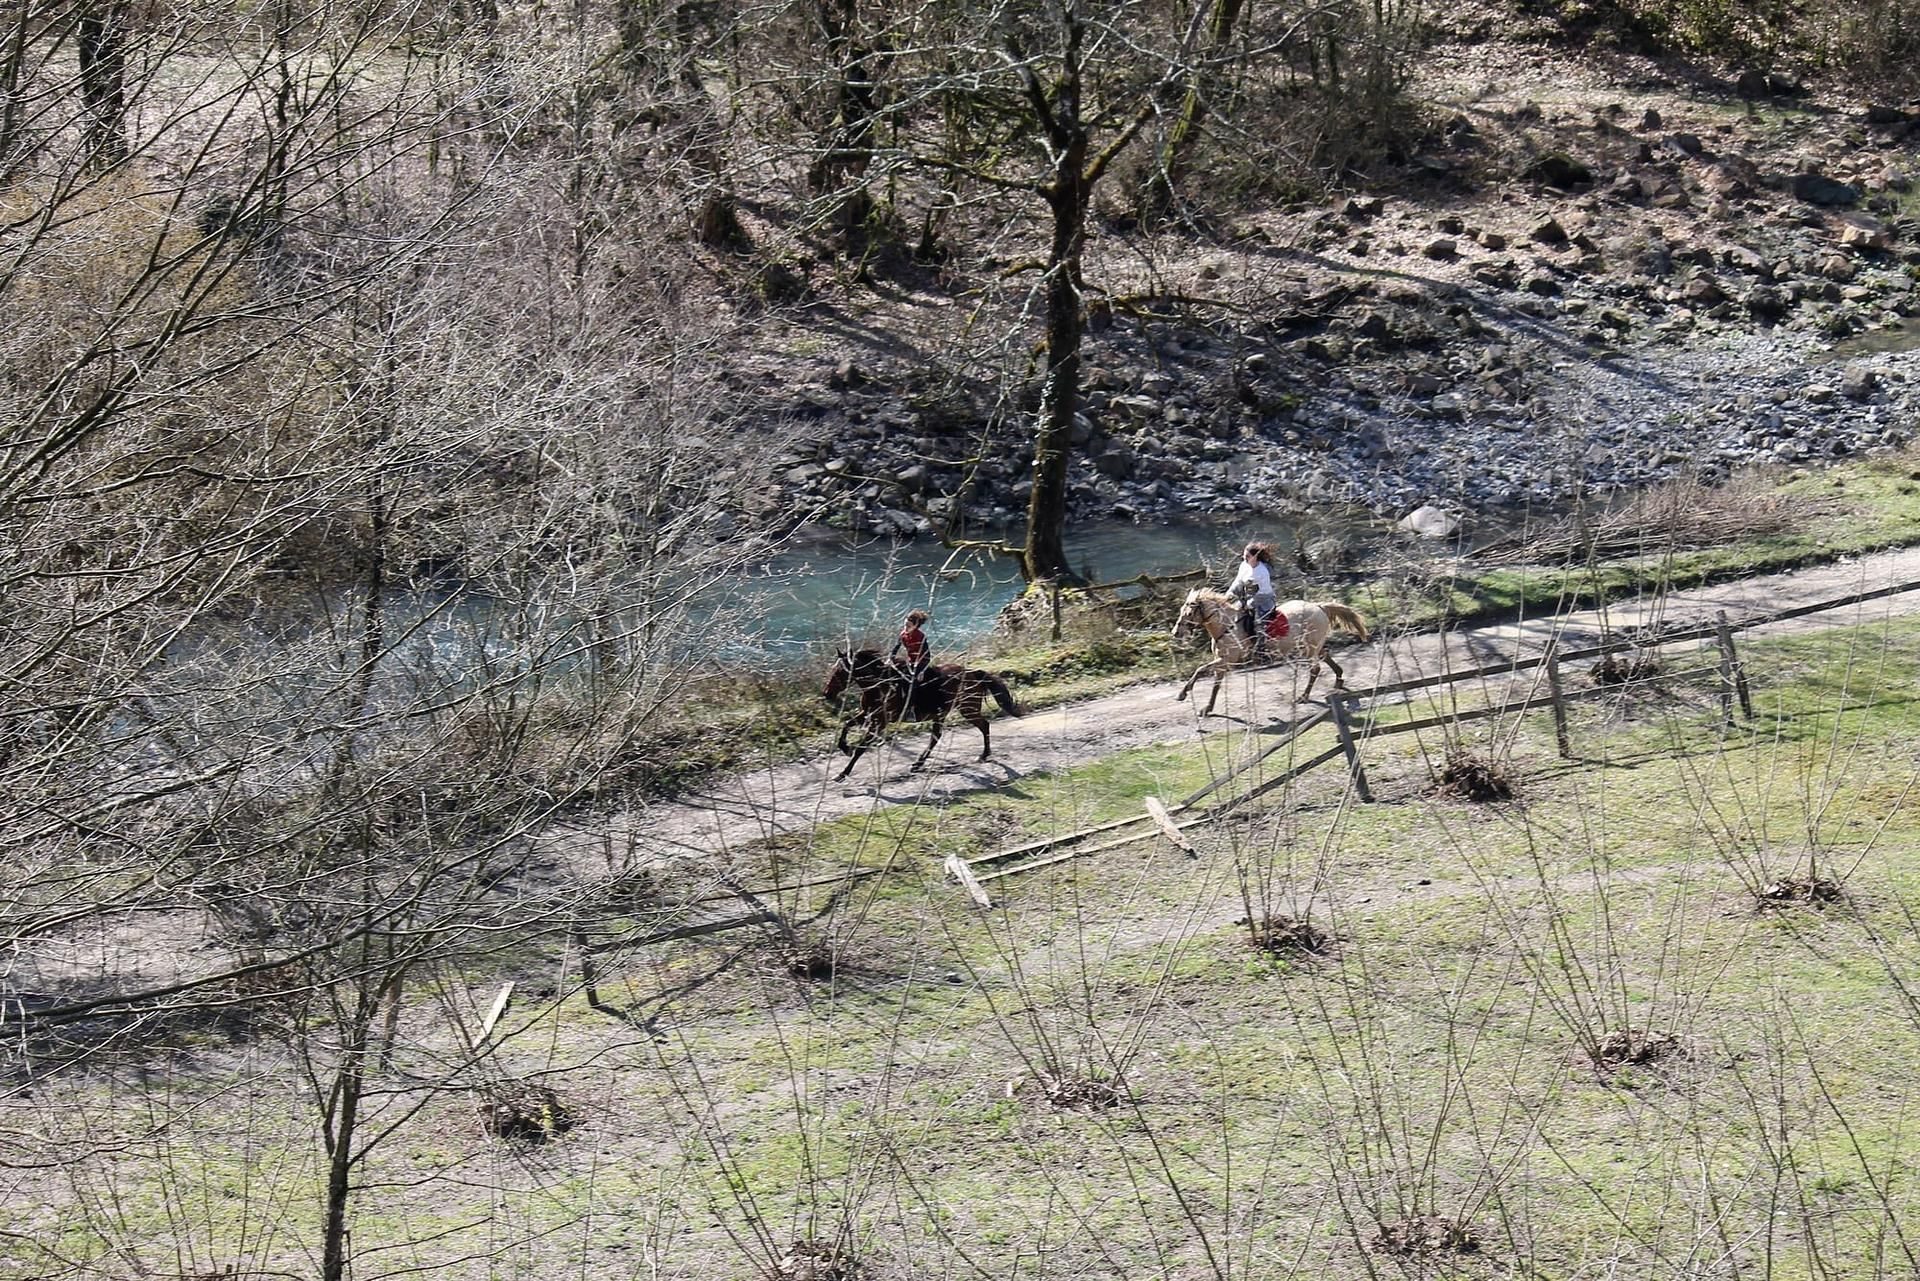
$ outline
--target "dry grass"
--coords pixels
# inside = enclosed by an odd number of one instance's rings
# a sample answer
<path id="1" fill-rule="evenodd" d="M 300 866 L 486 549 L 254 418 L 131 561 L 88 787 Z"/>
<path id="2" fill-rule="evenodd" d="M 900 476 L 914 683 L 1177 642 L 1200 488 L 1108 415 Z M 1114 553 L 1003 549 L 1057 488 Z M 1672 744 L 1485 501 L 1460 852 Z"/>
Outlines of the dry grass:
<path id="1" fill-rule="evenodd" d="M 1686 477 L 1658 486 L 1613 509 L 1577 513 L 1534 531 L 1491 543 L 1475 555 L 1485 565 L 1567 564 L 1718 545 L 1800 531 L 1830 506 L 1805 497 L 1780 492 L 1770 477 L 1743 476 L 1717 486 Z"/>

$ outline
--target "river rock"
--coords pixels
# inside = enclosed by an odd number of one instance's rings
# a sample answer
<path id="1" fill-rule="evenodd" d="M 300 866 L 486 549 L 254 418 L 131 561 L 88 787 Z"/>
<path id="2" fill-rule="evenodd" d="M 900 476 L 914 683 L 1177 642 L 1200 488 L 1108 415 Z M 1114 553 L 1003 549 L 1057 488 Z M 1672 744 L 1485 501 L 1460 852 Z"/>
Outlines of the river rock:
<path id="1" fill-rule="evenodd" d="M 1823 258 L 1818 267 L 1820 274 L 1830 281 L 1845 283 L 1853 280 L 1858 272 L 1853 259 L 1844 254 L 1832 253 Z"/>
<path id="2" fill-rule="evenodd" d="M 1094 463 L 1097 470 L 1104 475 L 1119 479 L 1125 479 L 1133 474 L 1135 467 L 1135 459 L 1131 450 L 1117 444 L 1108 447 L 1095 458 Z"/>
<path id="3" fill-rule="evenodd" d="M 1863 402 L 1869 400 L 1879 388 L 1880 382 L 1879 376 L 1873 368 L 1857 362 L 1847 366 L 1838 389 L 1841 395 L 1855 402 Z"/>
<path id="4" fill-rule="evenodd" d="M 1796 174 L 1791 181 L 1791 193 L 1795 198 L 1811 204 L 1827 207 L 1840 207 L 1854 205 L 1859 199 L 1861 194 L 1858 188 L 1817 173 Z"/>
<path id="5" fill-rule="evenodd" d="M 1840 244 L 1844 247 L 1858 251 L 1882 252 L 1892 247 L 1892 235 L 1884 224 L 1863 215 L 1855 215 L 1841 227 Z"/>
<path id="6" fill-rule="evenodd" d="M 1537 181 L 1565 190 L 1570 190 L 1589 184 L 1594 180 L 1590 166 L 1561 152 L 1551 152 L 1540 157 L 1521 171 L 1521 177 Z"/>
<path id="7" fill-rule="evenodd" d="M 1569 239 L 1568 233 L 1560 221 L 1551 216 L 1534 225 L 1529 232 L 1529 238 L 1538 243 L 1557 246 L 1566 244 Z"/>
<path id="8" fill-rule="evenodd" d="M 1745 301 L 1750 314 L 1763 319 L 1776 319 L 1788 313 L 1792 307 L 1792 303 L 1786 292 L 1770 285 L 1759 285 L 1748 292 Z"/>
<path id="9" fill-rule="evenodd" d="M 1701 275 L 1689 280 L 1683 290 L 1683 297 L 1692 305 L 1706 307 L 1714 306 L 1726 300 L 1726 294 L 1716 281 L 1709 276 Z"/>
<path id="10" fill-rule="evenodd" d="M 1424 504 L 1401 519 L 1396 527 L 1429 539 L 1443 539 L 1451 536 L 1459 529 L 1459 519 L 1433 504 Z"/>

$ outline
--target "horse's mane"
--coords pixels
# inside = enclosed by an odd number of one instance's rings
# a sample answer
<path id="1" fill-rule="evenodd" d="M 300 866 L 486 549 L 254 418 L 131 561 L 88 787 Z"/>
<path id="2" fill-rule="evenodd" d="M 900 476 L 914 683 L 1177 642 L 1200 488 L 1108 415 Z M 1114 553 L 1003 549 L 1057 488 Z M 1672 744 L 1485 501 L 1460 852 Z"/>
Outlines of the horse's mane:
<path id="1" fill-rule="evenodd" d="M 1191 593 L 1196 597 L 1213 604 L 1230 605 L 1234 602 L 1234 598 L 1228 593 L 1210 588 L 1194 588 Z"/>

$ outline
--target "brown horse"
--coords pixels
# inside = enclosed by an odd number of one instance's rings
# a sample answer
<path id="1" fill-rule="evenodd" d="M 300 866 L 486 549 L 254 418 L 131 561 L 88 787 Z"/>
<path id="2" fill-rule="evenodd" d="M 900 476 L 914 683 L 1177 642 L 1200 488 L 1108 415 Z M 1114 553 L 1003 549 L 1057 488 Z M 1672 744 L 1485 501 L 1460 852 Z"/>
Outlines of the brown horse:
<path id="1" fill-rule="evenodd" d="M 873 648 L 839 652 L 823 693 L 829 700 L 837 699 L 850 683 L 860 690 L 861 708 L 844 722 L 836 746 L 851 757 L 836 781 L 847 779 L 862 753 L 896 722 L 930 720 L 933 728 L 927 747 L 911 768 L 916 772 L 925 764 L 941 737 L 944 719 L 951 710 L 980 730 L 984 744 L 979 760 L 991 759 L 990 729 L 982 708 L 989 693 L 1010 716 L 1021 714 L 1005 683 L 989 672 L 952 665 L 929 666 L 909 696 L 910 682 L 904 670 L 886 660 Z M 858 743 L 848 745 L 848 734 L 857 723 L 865 729 Z"/>
<path id="2" fill-rule="evenodd" d="M 1238 625 L 1239 603 L 1227 594 L 1202 588 L 1189 592 L 1172 633 L 1175 639 L 1181 639 L 1193 625 L 1205 629 L 1212 643 L 1213 660 L 1198 667 L 1177 695 L 1177 701 L 1186 699 L 1201 676 L 1211 671 L 1214 680 L 1203 716 L 1211 714 L 1228 669 L 1283 659 L 1302 659 L 1312 664 L 1304 696 L 1309 698 L 1323 661 L 1334 673 L 1336 688 L 1344 688 L 1344 672 L 1326 651 L 1328 639 L 1335 624 L 1366 642 L 1369 632 L 1360 614 L 1341 603 L 1292 600 L 1281 603 L 1278 611 L 1289 623 L 1284 637 L 1257 649 L 1251 636 L 1244 635 Z"/>

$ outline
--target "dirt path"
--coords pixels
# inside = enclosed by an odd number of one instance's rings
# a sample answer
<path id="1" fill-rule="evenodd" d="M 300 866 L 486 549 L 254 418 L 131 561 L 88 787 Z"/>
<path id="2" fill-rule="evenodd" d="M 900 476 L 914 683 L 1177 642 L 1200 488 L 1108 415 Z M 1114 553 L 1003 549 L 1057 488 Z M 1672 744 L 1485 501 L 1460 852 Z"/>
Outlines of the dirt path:
<path id="1" fill-rule="evenodd" d="M 921 804 L 1006 785 L 1033 773 L 1064 769 L 1140 746 L 1194 741 L 1204 734 L 1254 733 L 1288 715 L 1304 672 L 1285 667 L 1230 677 L 1222 692 L 1221 714 L 1201 721 L 1193 702 L 1175 702 L 1176 682 L 1153 682 L 1017 719 L 993 719 L 994 760 L 977 763 L 978 734 L 969 726 L 948 729 L 924 774 L 910 774 L 907 769 L 924 746 L 923 734 L 904 735 L 891 746 L 868 754 L 844 784 L 833 780 L 845 762 L 841 757 L 786 764 L 715 780 L 697 793 L 630 813 L 614 824 L 613 840 L 663 858 L 721 854 L 782 833 L 885 806 Z M 1352 689 L 1537 653 L 1556 630 L 1570 647 L 1594 642 L 1603 630 L 1666 620 L 1697 620 L 1723 608 L 1735 620 L 1920 579 L 1920 547 L 1792 572 L 1761 576 L 1637 603 L 1536 621 L 1387 639 L 1348 648 L 1338 654 Z M 1920 590 L 1756 629 L 1757 634 L 1774 635 L 1852 625 L 1871 619 L 1920 612 Z M 1205 681 L 1195 692 L 1204 702 Z M 609 833 L 593 834 L 597 846 Z"/>

